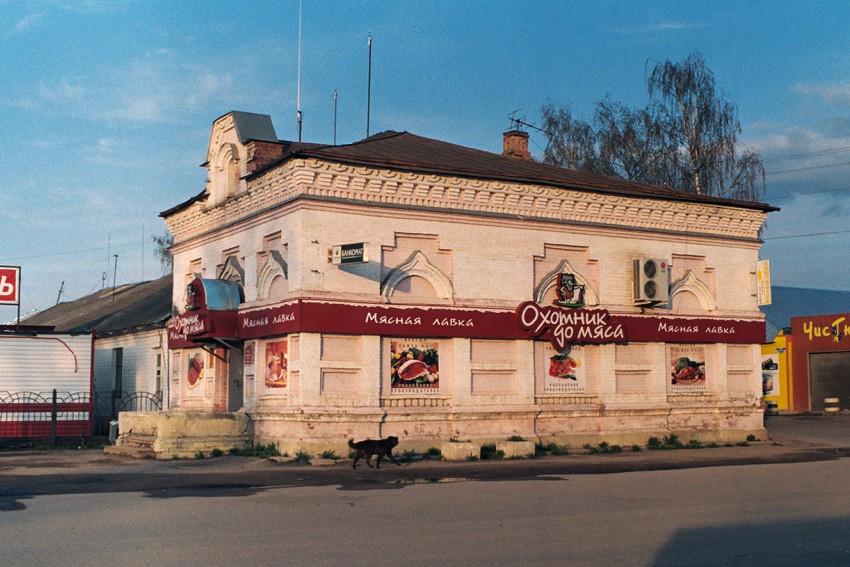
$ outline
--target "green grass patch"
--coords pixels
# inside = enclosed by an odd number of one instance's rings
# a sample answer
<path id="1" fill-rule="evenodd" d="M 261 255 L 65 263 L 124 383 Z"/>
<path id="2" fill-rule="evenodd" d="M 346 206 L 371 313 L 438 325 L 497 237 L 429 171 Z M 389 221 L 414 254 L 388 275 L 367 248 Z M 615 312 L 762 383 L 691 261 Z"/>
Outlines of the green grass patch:
<path id="1" fill-rule="evenodd" d="M 230 454 L 235 456 L 267 458 L 281 455 L 274 443 L 270 443 L 267 445 L 259 444 L 246 448 L 231 448 L 229 451 Z"/>
<path id="2" fill-rule="evenodd" d="M 295 453 L 294 462 L 302 464 L 311 464 L 312 455 L 308 453 L 299 450 Z"/>
<path id="3" fill-rule="evenodd" d="M 602 441 L 595 447 L 588 444 L 584 446 L 588 454 L 604 454 L 623 453 L 623 448 L 619 445 L 612 445 L 605 441 Z"/>
<path id="4" fill-rule="evenodd" d="M 551 442 L 545 445 L 539 443 L 535 445 L 535 454 L 538 456 L 544 456 L 548 455 L 557 456 L 569 455 L 569 448 L 565 445 L 559 445 L 553 442 Z"/>
<path id="5" fill-rule="evenodd" d="M 481 460 L 490 460 L 503 459 L 505 455 L 503 451 L 497 449 L 495 444 L 484 444 L 481 448 Z"/>

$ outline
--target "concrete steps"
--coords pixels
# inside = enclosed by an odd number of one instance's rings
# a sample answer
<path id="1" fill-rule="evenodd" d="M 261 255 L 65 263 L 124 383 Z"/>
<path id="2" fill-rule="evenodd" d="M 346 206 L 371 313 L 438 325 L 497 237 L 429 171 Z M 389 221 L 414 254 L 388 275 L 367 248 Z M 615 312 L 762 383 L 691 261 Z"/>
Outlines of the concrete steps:
<path id="1" fill-rule="evenodd" d="M 125 456 L 139 459 L 146 458 L 155 458 L 155 453 L 153 447 L 156 437 L 143 435 L 133 435 L 132 433 L 119 438 L 116 445 L 112 446 L 108 446 L 104 448 L 104 453 L 108 454 Z"/>

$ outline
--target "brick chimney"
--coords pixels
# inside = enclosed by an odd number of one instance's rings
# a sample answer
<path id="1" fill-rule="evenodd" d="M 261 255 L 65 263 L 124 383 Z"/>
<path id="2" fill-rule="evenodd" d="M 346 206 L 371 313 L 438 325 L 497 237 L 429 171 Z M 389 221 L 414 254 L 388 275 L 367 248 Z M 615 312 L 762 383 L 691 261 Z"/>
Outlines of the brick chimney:
<path id="1" fill-rule="evenodd" d="M 531 155 L 528 149 L 528 144 L 529 136 L 527 132 L 515 130 L 511 130 L 503 133 L 503 155 L 517 159 L 527 160 L 531 161 Z"/>

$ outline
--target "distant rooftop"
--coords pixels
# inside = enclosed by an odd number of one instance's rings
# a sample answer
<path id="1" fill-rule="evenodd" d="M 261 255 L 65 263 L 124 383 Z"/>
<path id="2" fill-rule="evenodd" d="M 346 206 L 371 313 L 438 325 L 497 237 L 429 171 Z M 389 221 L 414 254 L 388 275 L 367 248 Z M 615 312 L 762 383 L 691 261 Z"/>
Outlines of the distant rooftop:
<path id="1" fill-rule="evenodd" d="M 163 326 L 172 314 L 172 274 L 156 280 L 119 286 L 114 289 L 110 288 L 99 291 L 74 301 L 61 303 L 26 318 L 21 322 L 30 325 L 53 326 L 56 331 L 69 332 L 85 332 L 96 331 L 97 337 L 125 334 L 129 332 Z"/>

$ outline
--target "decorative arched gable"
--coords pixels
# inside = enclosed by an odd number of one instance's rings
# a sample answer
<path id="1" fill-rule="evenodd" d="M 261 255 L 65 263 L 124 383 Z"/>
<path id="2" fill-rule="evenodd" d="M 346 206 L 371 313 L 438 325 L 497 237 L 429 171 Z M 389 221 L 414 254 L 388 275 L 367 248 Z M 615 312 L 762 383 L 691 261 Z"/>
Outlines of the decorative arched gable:
<path id="1" fill-rule="evenodd" d="M 218 279 L 236 282 L 240 284 L 244 285 L 245 277 L 244 270 L 241 266 L 237 257 L 232 255 L 227 257 L 222 267 L 218 276 Z"/>
<path id="2" fill-rule="evenodd" d="M 259 267 L 257 279 L 257 287 L 258 299 L 266 299 L 270 297 L 270 293 L 273 283 L 276 278 L 282 278 L 288 281 L 288 265 L 279 251 L 275 250 L 269 250 L 265 257 L 265 262 Z"/>
<path id="3" fill-rule="evenodd" d="M 421 251 L 416 251 L 408 261 L 390 271 L 385 278 L 381 285 L 381 293 L 388 301 L 402 282 L 408 278 L 420 277 L 426 280 L 433 288 L 437 298 L 447 300 L 453 299 L 454 295 L 453 285 L 447 276 L 431 263 Z"/>
<path id="4" fill-rule="evenodd" d="M 217 151 L 215 160 L 210 172 L 210 177 L 214 190 L 214 201 L 219 202 L 235 195 L 238 191 L 241 175 L 241 171 L 239 161 L 239 154 L 237 146 L 232 143 L 226 142 L 221 145 Z"/>
<path id="5" fill-rule="evenodd" d="M 564 259 L 558 267 L 542 279 L 534 293 L 534 298 L 536 302 L 543 303 L 548 292 L 557 285 L 557 279 L 559 274 L 564 273 L 570 273 L 574 274 L 578 283 L 585 286 L 585 305 L 598 305 L 599 301 L 597 293 L 589 284 L 588 280 L 574 270 L 568 261 Z"/>
<path id="6" fill-rule="evenodd" d="M 693 294 L 698 300 L 702 310 L 708 312 L 716 309 L 716 302 L 708 286 L 698 278 L 697 278 L 692 270 L 688 270 L 684 277 L 672 286 L 670 294 L 670 303 L 672 305 L 676 295 L 688 292 Z"/>

